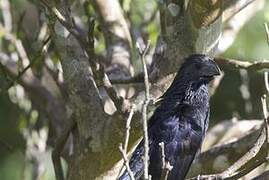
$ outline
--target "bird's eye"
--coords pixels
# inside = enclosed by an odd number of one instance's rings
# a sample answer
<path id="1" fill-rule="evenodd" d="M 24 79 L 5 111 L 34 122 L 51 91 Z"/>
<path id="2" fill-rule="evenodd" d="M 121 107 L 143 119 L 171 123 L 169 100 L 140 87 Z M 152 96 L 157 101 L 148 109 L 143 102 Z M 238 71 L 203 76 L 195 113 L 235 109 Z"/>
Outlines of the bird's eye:
<path id="1" fill-rule="evenodd" d="M 198 70 L 202 69 L 201 68 L 201 64 L 195 64 L 195 68 Z"/>

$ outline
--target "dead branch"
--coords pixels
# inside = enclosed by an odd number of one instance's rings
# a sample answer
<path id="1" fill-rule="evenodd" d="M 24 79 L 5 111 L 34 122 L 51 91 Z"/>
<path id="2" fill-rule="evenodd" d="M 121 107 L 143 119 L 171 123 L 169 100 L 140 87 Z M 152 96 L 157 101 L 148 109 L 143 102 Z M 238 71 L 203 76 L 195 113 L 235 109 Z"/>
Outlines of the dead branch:
<path id="1" fill-rule="evenodd" d="M 119 148 L 121 153 L 124 160 L 124 164 L 128 173 L 131 178 L 131 180 L 135 180 L 133 173 L 131 170 L 129 166 L 129 160 L 128 160 L 126 152 L 123 150 L 122 144 L 120 144 Z"/>
<path id="2" fill-rule="evenodd" d="M 128 148 L 128 144 L 130 135 L 130 128 L 131 128 L 130 126 L 132 118 L 134 114 L 134 109 L 135 109 L 134 105 L 132 105 L 130 110 L 129 115 L 126 122 L 126 127 L 125 134 L 124 147 L 121 143 L 119 147 L 121 153 L 124 160 L 124 167 L 125 165 L 127 172 L 128 170 L 128 173 L 132 180 L 135 180 L 133 173 L 130 168 L 129 165 L 129 161 L 127 157 Z M 121 172 L 123 168 L 123 166 L 119 172 L 120 174 Z M 120 175 L 119 173 L 118 176 Z"/>
<path id="3" fill-rule="evenodd" d="M 269 45 L 269 31 L 268 24 L 266 23 L 264 23 L 265 29 L 267 39 L 268 47 Z"/>
<path id="4" fill-rule="evenodd" d="M 174 167 L 170 165 L 169 161 L 166 161 L 165 154 L 164 143 L 163 142 L 159 143 L 159 144 L 161 152 L 162 166 L 162 171 L 160 180 L 167 180 L 168 178 L 169 173 L 172 169 Z"/>
<path id="5" fill-rule="evenodd" d="M 131 107 L 131 109 L 129 115 L 126 122 L 126 131 L 124 145 L 124 149 L 127 154 L 129 140 L 130 132 L 130 128 L 131 128 L 130 126 L 132 118 L 134 114 L 134 110 L 135 108 L 133 104 Z"/>
<path id="6" fill-rule="evenodd" d="M 150 88 L 149 81 L 147 67 L 145 59 L 145 56 L 149 49 L 150 44 L 149 40 L 147 44 L 143 49 L 137 42 L 137 48 L 142 62 L 144 74 L 145 93 L 145 97 L 144 102 L 142 108 L 143 127 L 144 143 L 145 154 L 144 155 L 144 179 L 147 180 L 149 179 L 148 169 L 149 153 L 149 145 L 148 136 L 147 117 L 147 107 L 150 99 L 149 86 Z"/>

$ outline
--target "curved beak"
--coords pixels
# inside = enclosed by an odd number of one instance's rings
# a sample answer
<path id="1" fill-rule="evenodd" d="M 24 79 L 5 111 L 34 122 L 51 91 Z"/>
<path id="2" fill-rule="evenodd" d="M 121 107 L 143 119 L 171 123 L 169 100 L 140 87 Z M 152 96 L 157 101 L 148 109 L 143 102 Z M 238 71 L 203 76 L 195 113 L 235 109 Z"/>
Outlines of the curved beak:
<path id="1" fill-rule="evenodd" d="M 208 65 L 204 66 L 202 71 L 205 77 L 206 76 L 216 76 L 221 74 L 221 70 L 220 69 L 214 60 L 210 60 L 207 64 Z"/>

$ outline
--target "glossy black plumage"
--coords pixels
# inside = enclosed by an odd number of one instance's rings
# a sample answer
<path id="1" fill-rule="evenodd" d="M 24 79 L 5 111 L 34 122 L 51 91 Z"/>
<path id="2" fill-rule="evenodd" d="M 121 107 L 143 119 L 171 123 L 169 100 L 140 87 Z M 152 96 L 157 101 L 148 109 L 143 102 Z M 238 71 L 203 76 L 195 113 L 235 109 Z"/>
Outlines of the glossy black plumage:
<path id="1" fill-rule="evenodd" d="M 161 105 L 156 109 L 149 122 L 149 127 L 148 131 L 149 137 L 149 154 L 150 158 L 149 173 L 152 177 L 152 180 L 156 180 L 160 179 L 162 168 L 161 170 L 162 164 L 159 143 L 164 141 L 166 159 L 173 167 L 172 171 L 169 174 L 168 180 L 183 180 L 185 177 L 196 154 L 200 149 L 203 140 L 208 126 L 209 116 L 209 106 L 208 83 L 212 80 L 214 75 L 219 75 L 220 71 L 215 62 L 207 56 L 198 54 L 189 56 L 184 62 L 171 85 L 161 98 Z M 142 158 L 144 154 L 144 144 L 142 140 L 132 155 L 130 162 L 130 167 L 134 174 L 136 179 L 142 179 L 144 166 Z M 129 174 L 125 171 L 119 179 L 122 180 L 126 180 L 130 179 Z"/>

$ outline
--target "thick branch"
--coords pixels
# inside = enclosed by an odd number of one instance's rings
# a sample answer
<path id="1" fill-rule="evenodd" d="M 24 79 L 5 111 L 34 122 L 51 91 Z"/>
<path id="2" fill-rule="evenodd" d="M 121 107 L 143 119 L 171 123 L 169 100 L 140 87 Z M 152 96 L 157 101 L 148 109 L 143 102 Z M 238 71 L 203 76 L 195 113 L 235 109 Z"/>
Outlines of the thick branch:
<path id="1" fill-rule="evenodd" d="M 87 38 L 84 33 L 81 33 L 76 26 L 74 22 L 69 22 L 60 12 L 57 8 L 52 6 L 52 7 L 43 0 L 42 2 L 43 2 L 56 17 L 61 24 L 77 39 L 80 44 L 80 45 L 85 52 L 89 61 L 95 82 L 96 83 L 98 87 L 104 87 L 104 88 L 109 96 L 112 100 L 118 111 L 122 113 L 125 113 L 129 106 L 128 102 L 118 95 L 116 91 L 112 85 L 102 65 L 98 63 L 96 59 L 95 60 L 95 56 L 92 43 L 94 43 L 95 42 L 90 42 L 90 43 L 86 40 Z"/>
<path id="2" fill-rule="evenodd" d="M 133 71 L 131 61 L 131 47 L 132 43 L 131 41 L 131 37 L 126 20 L 124 18 L 122 10 L 118 0 L 96 0 L 92 2 L 94 7 L 98 15 L 105 38 L 106 42 L 107 58 L 114 66 L 118 66 L 120 72 L 125 74 L 120 74 L 121 78 L 127 75 L 133 75 Z"/>

